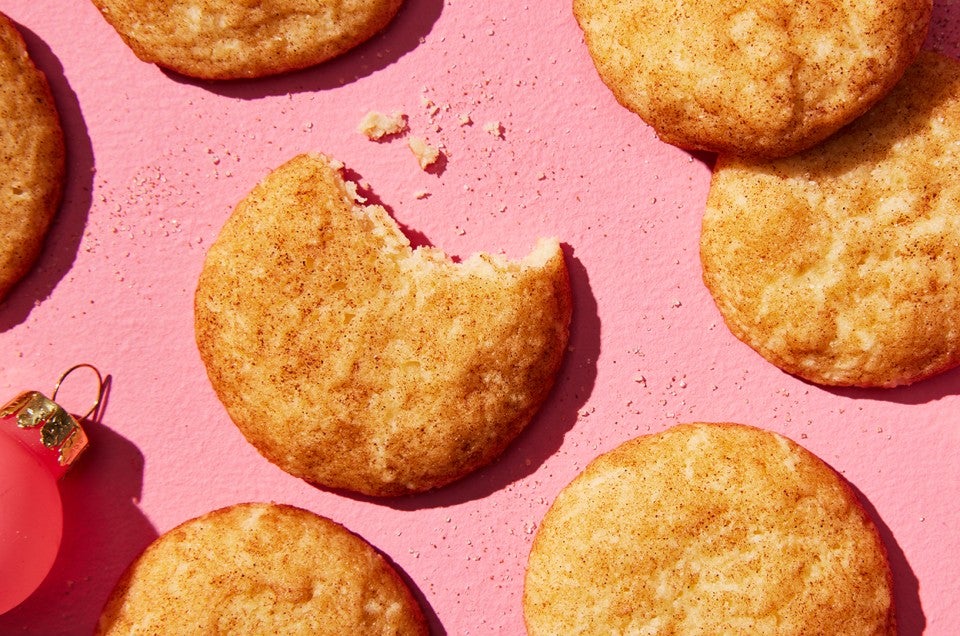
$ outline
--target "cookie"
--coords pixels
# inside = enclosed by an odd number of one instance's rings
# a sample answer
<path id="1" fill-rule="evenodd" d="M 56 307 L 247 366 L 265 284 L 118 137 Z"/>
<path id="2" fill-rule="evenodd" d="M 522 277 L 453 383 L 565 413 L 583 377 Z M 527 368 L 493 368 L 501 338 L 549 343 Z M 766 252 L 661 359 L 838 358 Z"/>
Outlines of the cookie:
<path id="1" fill-rule="evenodd" d="M 665 431 L 631 440 L 592 461 L 556 498 L 535 534 L 527 569 L 522 602 L 529 636 L 565 634 L 834 634 L 895 635 L 891 570 L 877 529 L 846 482 L 813 454 L 782 436 L 741 424 L 681 424 Z"/>
<path id="2" fill-rule="evenodd" d="M 261 77 L 309 67 L 342 54 L 367 40 L 385 28 L 399 10 L 402 0 L 316 0 L 306 3 L 295 0 L 266 0 L 259 2 L 227 0 L 92 0 L 102 14 L 139 58 L 185 75 L 203 79 L 232 79 Z"/>
<path id="3" fill-rule="evenodd" d="M 114 589 L 102 613 L 95 633 L 100 636 L 140 634 L 301 634 L 339 636 L 343 634 L 429 634 L 421 608 L 395 569 L 368 543 L 335 522 L 302 509 L 284 505 L 253 503 L 222 508 L 184 523 L 157 538 L 128 569 Z"/>
<path id="4" fill-rule="evenodd" d="M 774 364 L 788 372 L 819 384 L 889 387 L 913 382 L 958 365 L 960 356 L 960 217 L 960 62 L 926 51 L 887 98 L 836 137 L 795 157 L 772 161 L 753 161 L 721 155 L 715 167 L 702 227 L 701 254 L 704 280 L 731 331 Z"/>
<path id="5" fill-rule="evenodd" d="M 375 496 L 390 496 L 423 491 L 444 485 L 492 461 L 529 422 L 550 391 L 568 341 L 571 301 L 570 283 L 562 251 L 555 239 L 544 239 L 521 261 L 481 253 L 457 264 L 432 247 L 412 247 L 382 206 L 362 204 L 353 185 L 342 180 L 339 163 L 320 155 L 300 155 L 274 171 L 238 205 L 207 254 L 195 296 L 195 337 L 213 387 L 241 432 L 268 459 L 295 476 L 321 486 Z"/>
<path id="6" fill-rule="evenodd" d="M 861 114 L 890 90 L 917 54 L 930 22 L 932 0 L 884 0 L 868 3 L 816 0 L 800 3 L 689 0 L 672 4 L 658 0 L 574 0 L 574 10 L 598 73 L 622 105 L 639 115 L 664 141 L 688 149 L 767 157 L 786 156 L 816 144 Z"/>
<path id="7" fill-rule="evenodd" d="M 24 41 L 14 25 L 6 16 L 0 13 L 0 238 L 0 301 L 6 296 L 14 284 L 24 277 L 39 257 L 49 227 L 60 205 L 65 177 L 65 144 L 58 113 L 46 78 L 29 57 Z"/>

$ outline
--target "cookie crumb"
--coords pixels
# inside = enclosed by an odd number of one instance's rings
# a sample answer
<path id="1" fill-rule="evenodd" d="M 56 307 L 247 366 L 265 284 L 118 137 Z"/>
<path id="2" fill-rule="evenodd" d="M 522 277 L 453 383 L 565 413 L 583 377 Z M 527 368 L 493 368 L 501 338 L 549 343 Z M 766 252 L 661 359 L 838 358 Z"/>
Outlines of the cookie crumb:
<path id="1" fill-rule="evenodd" d="M 407 119 L 405 114 L 400 112 L 394 112 L 388 115 L 375 111 L 370 111 L 363 118 L 358 125 L 357 130 L 371 140 L 378 141 L 388 137 L 401 134 L 407 130 Z"/>
<path id="2" fill-rule="evenodd" d="M 485 123 L 483 127 L 486 132 L 498 138 L 504 138 L 504 128 L 500 121 L 491 121 L 486 123 Z"/>
<path id="3" fill-rule="evenodd" d="M 440 152 L 438 148 L 427 143 L 426 140 L 420 137 L 411 137 L 408 141 L 409 148 L 417 159 L 421 169 L 425 170 L 436 163 L 440 157 Z"/>

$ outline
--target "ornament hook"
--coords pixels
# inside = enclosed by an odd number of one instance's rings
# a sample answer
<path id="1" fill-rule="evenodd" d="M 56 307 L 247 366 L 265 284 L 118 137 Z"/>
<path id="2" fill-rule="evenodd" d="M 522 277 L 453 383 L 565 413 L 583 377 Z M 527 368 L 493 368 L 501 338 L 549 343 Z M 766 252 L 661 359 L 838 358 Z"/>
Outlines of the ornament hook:
<path id="1" fill-rule="evenodd" d="M 87 363 L 79 363 L 64 371 L 56 383 L 51 396 L 51 401 L 56 401 L 56 397 L 62 383 L 71 373 L 81 368 L 87 368 L 93 371 L 97 379 L 97 394 L 93 406 L 79 419 L 85 420 L 95 413 L 100 406 L 104 391 L 104 382 L 101 374 L 97 368 L 91 364 Z"/>

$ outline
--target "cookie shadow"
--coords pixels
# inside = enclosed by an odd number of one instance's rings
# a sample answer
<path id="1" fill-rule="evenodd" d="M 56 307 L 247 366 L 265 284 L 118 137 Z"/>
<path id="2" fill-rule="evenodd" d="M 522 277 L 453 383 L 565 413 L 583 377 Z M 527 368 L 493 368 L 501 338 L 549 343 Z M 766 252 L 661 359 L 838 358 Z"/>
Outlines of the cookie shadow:
<path id="1" fill-rule="evenodd" d="M 61 205 L 52 222 L 39 257 L 30 272 L 12 288 L 10 293 L 0 306 L 0 331 L 6 331 L 26 320 L 34 306 L 48 298 L 59 282 L 72 267 L 83 235 L 92 200 L 94 153 L 77 96 L 68 83 L 61 62 L 42 39 L 18 22 L 17 27 L 26 42 L 31 57 L 38 68 L 46 75 L 60 118 L 66 145 L 66 173 Z"/>
<path id="2" fill-rule="evenodd" d="M 535 472 L 546 460 L 559 450 L 565 435 L 576 423 L 580 409 L 592 393 L 597 375 L 596 363 L 600 352 L 600 321 L 596 300 L 592 293 L 586 268 L 574 255 L 572 246 L 562 245 L 570 277 L 574 307 L 567 353 L 564 358 L 551 391 L 540 410 L 527 426 L 494 462 L 451 484 L 430 492 L 402 497 L 384 499 L 348 496 L 400 510 L 412 511 L 420 509 L 448 507 L 484 498 Z"/>
<path id="3" fill-rule="evenodd" d="M 447 636 L 447 632 L 432 606 L 428 601 L 426 596 L 410 575 L 393 560 L 391 556 L 385 553 L 375 546 L 371 546 L 395 571 L 400 578 L 405 584 L 418 604 L 422 612 L 427 625 L 430 636 Z M 367 541 L 361 537 L 362 540 Z"/>
<path id="4" fill-rule="evenodd" d="M 687 152 L 693 160 L 698 162 L 707 168 L 712 173 L 715 167 L 718 158 L 718 154 L 710 152 L 697 150 L 691 150 Z"/>
<path id="5" fill-rule="evenodd" d="M 868 400 L 913 405 L 931 403 L 951 396 L 960 395 L 960 366 L 919 381 L 913 384 L 891 388 L 870 388 L 821 386 L 807 382 L 808 384 L 838 396 L 856 400 Z"/>
<path id="6" fill-rule="evenodd" d="M 357 193 L 362 199 L 362 203 L 366 205 L 374 205 L 382 207 L 396 224 L 407 239 L 413 249 L 420 247 L 435 247 L 428 237 L 422 232 L 398 221 L 395 212 L 395 208 L 385 202 L 359 172 L 349 167 L 343 167 L 342 174 L 344 179 L 355 184 Z M 447 255 L 455 262 L 460 262 L 460 258 L 454 255 Z"/>
<path id="7" fill-rule="evenodd" d="M 161 69 L 173 80 L 180 83 L 192 85 L 222 96 L 249 100 L 298 93 L 329 90 L 353 83 L 388 67 L 416 48 L 429 33 L 441 14 L 444 4 L 443 0 L 406 0 L 392 21 L 383 30 L 355 48 L 325 62 L 304 69 L 262 78 L 227 80 L 203 80 L 186 76 L 167 69 Z"/>
<path id="8" fill-rule="evenodd" d="M 922 609 L 919 591 L 919 582 L 908 561 L 889 527 L 885 524 L 875 508 L 863 493 L 840 474 L 840 477 L 854 493 L 877 528 L 882 542 L 886 550 L 893 578 L 893 593 L 898 636 L 922 636 L 926 625 L 926 619 Z"/>
<path id="9" fill-rule="evenodd" d="M 923 48 L 936 51 L 955 58 L 960 57 L 960 5 L 954 0 L 936 0 L 933 4 L 930 24 L 926 40 Z"/>
<path id="10" fill-rule="evenodd" d="M 60 482 L 64 521 L 62 542 L 51 572 L 34 594 L 18 607 L 0 617 L 0 634 L 33 634 L 43 636 L 69 636 L 92 633 L 108 596 L 129 564 L 159 534 L 136 505 L 141 495 L 144 463 L 143 455 L 133 443 L 102 423 L 85 421 L 84 426 L 90 440 L 90 446 Z"/>

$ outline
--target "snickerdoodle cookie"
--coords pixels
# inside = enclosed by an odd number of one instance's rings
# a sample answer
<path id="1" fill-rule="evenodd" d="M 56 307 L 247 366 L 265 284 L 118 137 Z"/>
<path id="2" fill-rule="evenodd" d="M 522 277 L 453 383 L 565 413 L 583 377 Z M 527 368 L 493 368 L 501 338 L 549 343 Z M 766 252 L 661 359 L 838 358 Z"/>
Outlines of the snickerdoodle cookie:
<path id="1" fill-rule="evenodd" d="M 59 117 L 46 77 L 31 60 L 22 37 L 12 22 L 0 13 L 0 238 L 0 301 L 6 296 L 13 285 L 29 271 L 40 255 L 48 229 L 60 205 L 65 177 L 65 145 Z"/>
<path id="2" fill-rule="evenodd" d="M 103 610 L 96 632 L 98 636 L 145 634 L 291 634 L 340 636 L 346 634 L 396 635 L 405 634 L 426 636 L 428 631 L 422 610 L 398 572 L 370 544 L 335 522 L 299 508 L 279 504 L 251 503 L 222 508 L 186 522 L 162 535 L 131 565 L 116 586 Z"/>
<path id="3" fill-rule="evenodd" d="M 537 531 L 528 561 L 523 603 L 529 635 L 646 634 L 765 634 L 781 636 L 808 634 L 895 635 L 891 569 L 877 530 L 848 484 L 813 454 L 782 436 L 743 425 L 697 423 L 676 426 L 661 433 L 636 438 L 597 458 L 557 496 Z"/>
<path id="4" fill-rule="evenodd" d="M 138 58 L 186 75 L 206 79 L 230 79 L 259 77 L 300 69 L 317 64 L 339 55 L 367 40 L 386 27 L 400 8 L 401 0 L 92 0 Z"/>
<path id="5" fill-rule="evenodd" d="M 731 331 L 775 365 L 810 381 L 827 385 L 894 386 L 913 382 L 960 364 L 960 164 L 960 61 L 925 51 L 889 96 L 833 139 L 794 157 L 773 161 L 753 161 L 722 155 L 716 164 L 703 223 L 701 254 L 705 282 Z"/>
<path id="6" fill-rule="evenodd" d="M 267 458 L 290 473 L 321 486 L 379 496 L 402 495 L 442 486 L 494 460 L 528 423 L 549 394 L 566 348 L 572 304 L 569 278 L 561 248 L 555 239 L 544 239 L 521 261 L 481 253 L 458 263 L 431 247 L 413 248 L 383 207 L 360 202 L 352 184 L 342 179 L 339 164 L 321 155 L 300 155 L 271 173 L 239 204 L 208 253 L 195 297 L 196 339 L 214 389 L 244 436 Z"/>
<path id="7" fill-rule="evenodd" d="M 686 148 L 755 156 L 785 156 L 814 145 L 861 114 L 890 90 L 916 55 L 924 39 L 931 16 L 932 0 L 886 0 L 864 3 L 827 0 L 787 3 L 774 0 L 723 2 L 704 0 L 665 2 L 661 0 L 574 0 L 574 10 L 593 60 L 602 79 L 624 106 L 640 115 L 664 141 Z"/>

